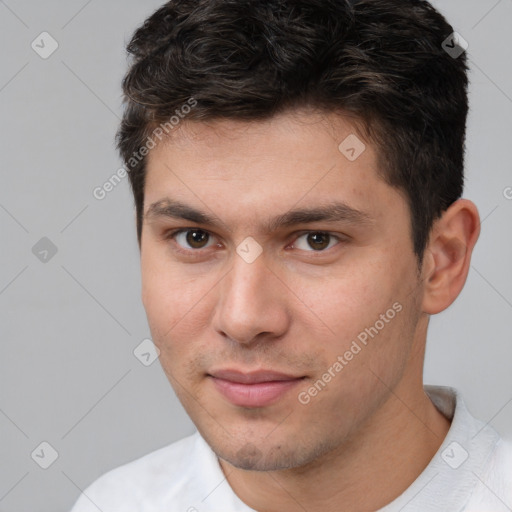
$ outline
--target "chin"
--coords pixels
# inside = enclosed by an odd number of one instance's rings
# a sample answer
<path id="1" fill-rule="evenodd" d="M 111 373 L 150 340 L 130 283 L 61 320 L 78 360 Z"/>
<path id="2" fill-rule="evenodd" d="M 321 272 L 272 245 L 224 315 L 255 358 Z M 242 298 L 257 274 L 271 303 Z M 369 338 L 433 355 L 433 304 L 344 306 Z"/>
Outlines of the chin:
<path id="1" fill-rule="evenodd" d="M 289 446 L 247 443 L 241 445 L 239 449 L 235 451 L 232 443 L 229 447 L 220 448 L 216 446 L 211 446 L 217 456 L 236 468 L 251 471 L 276 471 L 297 468 L 306 465 L 316 459 L 320 454 L 318 448 L 302 449 L 295 443 Z"/>
<path id="2" fill-rule="evenodd" d="M 283 454 L 265 455 L 256 447 L 252 445 L 249 449 L 247 446 L 240 449 L 237 453 L 229 455 L 225 457 L 221 457 L 231 465 L 239 469 L 250 471 L 275 471 L 289 469 L 297 467 L 296 463 L 290 459 L 290 457 Z"/>

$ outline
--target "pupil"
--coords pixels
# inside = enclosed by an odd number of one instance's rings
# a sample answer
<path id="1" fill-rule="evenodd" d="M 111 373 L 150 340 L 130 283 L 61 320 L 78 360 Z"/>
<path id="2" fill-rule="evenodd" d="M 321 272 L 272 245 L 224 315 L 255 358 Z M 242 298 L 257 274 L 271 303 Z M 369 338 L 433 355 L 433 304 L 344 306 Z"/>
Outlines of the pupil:
<path id="1" fill-rule="evenodd" d="M 318 249 L 322 249 L 328 246 L 328 241 L 329 235 L 325 233 L 311 233 L 308 237 L 308 242 L 309 242 L 313 249 L 317 250 Z M 322 247 L 318 247 L 319 244 Z"/>

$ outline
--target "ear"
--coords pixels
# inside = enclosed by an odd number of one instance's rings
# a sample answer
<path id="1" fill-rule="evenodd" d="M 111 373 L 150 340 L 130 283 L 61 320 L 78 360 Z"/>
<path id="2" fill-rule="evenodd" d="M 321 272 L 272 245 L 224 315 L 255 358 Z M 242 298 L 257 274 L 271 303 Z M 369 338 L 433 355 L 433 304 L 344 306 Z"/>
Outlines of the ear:
<path id="1" fill-rule="evenodd" d="M 422 277 L 424 281 L 424 290 L 422 308 L 425 313 L 436 314 L 444 310 L 450 306 L 460 293 L 465 283 L 469 270 L 472 252 L 480 233 L 480 218 L 476 205 L 471 201 L 464 199 L 459 199 L 450 206 L 434 224 L 424 256 Z"/>

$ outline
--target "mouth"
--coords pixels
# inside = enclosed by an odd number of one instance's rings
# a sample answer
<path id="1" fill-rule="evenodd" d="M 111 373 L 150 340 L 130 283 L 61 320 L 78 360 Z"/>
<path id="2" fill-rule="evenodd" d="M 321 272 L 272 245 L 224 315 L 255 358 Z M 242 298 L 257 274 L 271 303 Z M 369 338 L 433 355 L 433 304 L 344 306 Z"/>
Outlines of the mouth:
<path id="1" fill-rule="evenodd" d="M 223 370 L 213 371 L 207 375 L 212 381 L 217 391 L 225 398 L 235 406 L 254 408 L 267 406 L 276 402 L 290 390 L 295 387 L 305 379 L 305 376 L 295 376 L 288 374 L 267 370 L 260 370 L 252 372 L 244 372 L 237 370 L 225 369 Z"/>

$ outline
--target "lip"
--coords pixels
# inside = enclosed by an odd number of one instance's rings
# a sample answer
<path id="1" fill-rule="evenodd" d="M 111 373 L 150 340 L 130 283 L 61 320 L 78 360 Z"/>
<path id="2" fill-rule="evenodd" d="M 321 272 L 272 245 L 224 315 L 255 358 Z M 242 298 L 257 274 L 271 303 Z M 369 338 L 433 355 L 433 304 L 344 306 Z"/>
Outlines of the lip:
<path id="1" fill-rule="evenodd" d="M 236 369 L 221 369 L 209 373 L 210 376 L 235 383 L 248 384 L 255 384 L 264 382 L 281 381 L 288 381 L 302 378 L 302 376 L 295 376 L 276 371 L 266 370 L 260 370 L 244 372 Z"/>
<path id="2" fill-rule="evenodd" d="M 305 378 L 304 376 L 296 376 L 268 370 L 261 370 L 250 372 L 243 372 L 236 370 L 226 369 L 224 370 L 213 371 L 207 375 L 211 378 L 217 390 L 234 405 L 245 407 L 263 407 L 276 402 L 288 391 L 295 386 Z"/>

